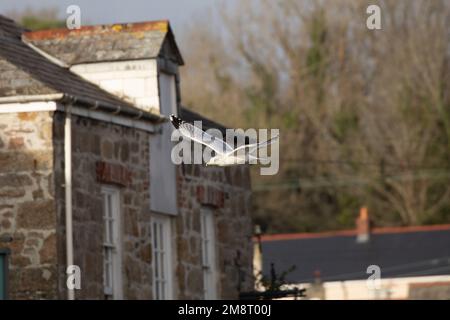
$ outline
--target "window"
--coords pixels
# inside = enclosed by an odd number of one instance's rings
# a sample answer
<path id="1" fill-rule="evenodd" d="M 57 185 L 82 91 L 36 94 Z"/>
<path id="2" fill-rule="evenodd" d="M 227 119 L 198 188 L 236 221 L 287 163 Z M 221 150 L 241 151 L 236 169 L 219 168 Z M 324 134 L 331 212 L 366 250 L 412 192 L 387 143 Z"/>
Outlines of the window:
<path id="1" fill-rule="evenodd" d="M 204 289 L 204 298 L 209 300 L 217 298 L 216 275 L 216 270 L 215 249 L 216 245 L 215 240 L 215 230 L 214 217 L 213 212 L 209 209 L 204 208 L 201 212 L 201 224 L 202 258 L 203 271 Z"/>
<path id="2" fill-rule="evenodd" d="M 153 286 L 154 298 L 157 300 L 173 299 L 172 292 L 172 272 L 171 249 L 171 227 L 170 223 L 171 221 L 169 217 L 154 217 L 152 221 L 152 238 L 153 260 Z"/>
<path id="3" fill-rule="evenodd" d="M 123 295 L 122 288 L 122 270 L 120 224 L 120 192 L 116 189 L 108 187 L 104 187 L 102 190 L 104 204 L 103 205 L 104 233 L 103 255 L 104 269 L 103 277 L 104 281 L 104 294 L 106 299 L 122 299 Z"/>
<path id="4" fill-rule="evenodd" d="M 9 250 L 7 249 L 0 249 L 0 300 L 4 300 L 8 298 L 7 291 L 7 284 L 8 274 L 7 276 L 8 270 L 8 258 Z"/>

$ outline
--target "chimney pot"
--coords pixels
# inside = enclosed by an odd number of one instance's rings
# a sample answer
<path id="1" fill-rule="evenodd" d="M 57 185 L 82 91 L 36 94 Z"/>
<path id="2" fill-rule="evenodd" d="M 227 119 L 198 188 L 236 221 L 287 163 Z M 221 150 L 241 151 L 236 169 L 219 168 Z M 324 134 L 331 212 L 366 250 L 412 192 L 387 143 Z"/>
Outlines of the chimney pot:
<path id="1" fill-rule="evenodd" d="M 370 220 L 367 207 L 361 207 L 360 211 L 359 216 L 356 221 L 357 235 L 357 242 L 360 243 L 364 243 L 368 241 L 369 241 L 370 235 Z"/>

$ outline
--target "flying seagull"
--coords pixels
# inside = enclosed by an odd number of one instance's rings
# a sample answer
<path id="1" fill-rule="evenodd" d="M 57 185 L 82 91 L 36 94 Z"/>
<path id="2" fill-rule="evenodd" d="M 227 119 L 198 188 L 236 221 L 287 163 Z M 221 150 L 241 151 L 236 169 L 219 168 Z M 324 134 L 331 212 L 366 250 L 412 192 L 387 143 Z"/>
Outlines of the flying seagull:
<path id="1" fill-rule="evenodd" d="M 266 141 L 258 143 L 246 144 L 233 149 L 231 146 L 221 139 L 214 137 L 190 123 L 184 121 L 175 115 L 171 115 L 170 120 L 175 128 L 179 130 L 182 135 L 195 142 L 205 145 L 214 151 L 217 154 L 206 163 L 207 166 L 227 166 L 245 164 L 250 160 L 256 160 L 263 159 L 251 155 L 252 152 L 258 149 L 269 145 L 278 139 L 278 136 Z M 245 150 L 245 155 L 243 156 L 236 154 L 240 150 Z"/>

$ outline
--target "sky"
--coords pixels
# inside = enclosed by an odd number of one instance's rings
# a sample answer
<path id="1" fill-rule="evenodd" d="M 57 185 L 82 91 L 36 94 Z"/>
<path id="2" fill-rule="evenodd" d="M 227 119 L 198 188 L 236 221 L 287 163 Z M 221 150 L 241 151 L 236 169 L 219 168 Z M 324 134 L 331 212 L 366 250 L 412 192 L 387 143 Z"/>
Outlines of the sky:
<path id="1" fill-rule="evenodd" d="M 78 5 L 81 10 L 81 19 L 82 23 L 91 24 L 101 24 L 131 22 L 166 19 L 170 20 L 172 26 L 175 34 L 179 34 L 190 20 L 199 18 L 203 14 L 207 13 L 208 9 L 219 3 L 219 0 L 37 0 L 0 0 L 0 14 L 6 14 L 13 12 L 20 12 L 28 8 L 38 9 L 47 8 L 55 8 L 61 18 L 67 17 L 66 10 L 69 5 Z"/>

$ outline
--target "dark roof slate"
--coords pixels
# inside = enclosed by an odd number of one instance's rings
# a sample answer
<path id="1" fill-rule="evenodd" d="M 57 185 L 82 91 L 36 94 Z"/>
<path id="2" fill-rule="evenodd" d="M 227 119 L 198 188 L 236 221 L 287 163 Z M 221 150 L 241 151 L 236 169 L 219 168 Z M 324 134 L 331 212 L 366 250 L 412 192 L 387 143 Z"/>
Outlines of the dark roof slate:
<path id="1" fill-rule="evenodd" d="M 12 36 L 16 36 L 14 37 L 20 38 L 23 32 L 27 31 L 29 31 L 24 28 L 18 25 L 11 19 L 7 17 L 0 15 L 0 33 L 7 33 Z"/>
<path id="2" fill-rule="evenodd" d="M 183 107 L 181 109 L 181 118 L 185 121 L 191 123 L 195 121 L 201 120 L 202 122 L 202 126 L 203 130 L 213 129 L 217 129 L 222 132 L 224 136 L 227 128 L 220 124 L 211 120 L 200 114 L 188 109 L 189 108 Z"/>
<path id="3" fill-rule="evenodd" d="M 287 275 L 286 279 L 293 283 L 309 282 L 313 280 L 315 271 L 320 271 L 322 281 L 329 281 L 367 279 L 370 275 L 366 273 L 368 265 L 378 265 L 381 269 L 381 277 L 388 278 L 429 275 L 450 274 L 450 229 L 448 230 L 372 234 L 369 241 L 365 243 L 358 243 L 355 236 L 335 236 L 269 241 L 262 241 L 263 259 L 263 269 L 265 274 L 269 274 L 271 262 L 278 274 L 287 270 L 292 266 L 296 266 L 295 270 Z"/>
<path id="4" fill-rule="evenodd" d="M 52 62 L 25 43 L 17 35 L 22 31 L 17 25 L 15 31 L 8 19 L 0 15 L 0 28 L 6 25 L 7 29 L 1 29 L 0 36 L 0 96 L 33 95 L 56 93 L 62 93 L 69 96 L 119 107 L 125 112 L 133 110 L 141 111 L 133 105 L 111 94 L 92 83 L 85 80 L 72 72 L 67 68 L 62 67 Z M 155 116 L 155 120 L 160 117 Z"/>
<path id="5" fill-rule="evenodd" d="M 150 22 L 104 25 L 86 26 L 79 29 L 70 30 L 66 29 L 57 29 L 28 32 L 24 33 L 25 39 L 49 54 L 70 65 L 95 62 L 130 60 L 153 58 L 164 55 L 181 65 L 184 64 L 183 60 L 176 43 L 168 21 L 152 21 Z"/>

